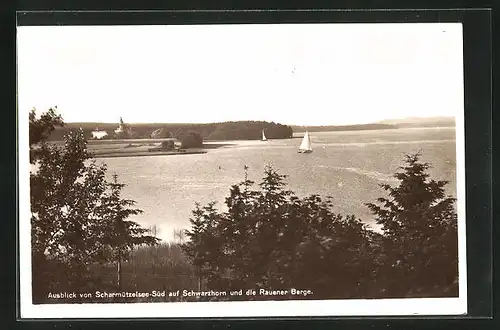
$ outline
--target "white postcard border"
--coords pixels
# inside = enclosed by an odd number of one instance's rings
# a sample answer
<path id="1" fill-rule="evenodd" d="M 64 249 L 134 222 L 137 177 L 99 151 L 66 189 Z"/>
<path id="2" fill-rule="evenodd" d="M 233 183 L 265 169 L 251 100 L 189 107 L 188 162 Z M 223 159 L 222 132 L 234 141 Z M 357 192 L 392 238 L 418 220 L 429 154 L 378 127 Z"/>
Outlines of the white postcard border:
<path id="1" fill-rule="evenodd" d="M 29 162 L 29 123 L 27 113 L 21 110 L 18 114 L 18 130 L 19 220 L 18 224 L 19 234 L 19 261 L 20 317 L 33 319 L 96 318 L 184 318 L 207 317 L 289 317 L 312 316 L 363 316 L 462 315 L 467 313 L 467 268 L 466 261 L 465 158 L 465 148 L 464 113 L 456 114 L 456 154 L 457 200 L 459 254 L 459 298 L 427 298 L 381 299 L 364 300 L 360 299 L 342 300 L 251 301 L 245 302 L 187 302 L 108 304 L 54 304 L 34 305 L 32 301 L 31 274 L 30 205 Z M 463 37 L 462 23 L 453 23 L 454 27 L 459 28 Z M 446 23 L 449 29 L 451 23 Z M 463 51 L 461 55 L 463 61 Z"/>

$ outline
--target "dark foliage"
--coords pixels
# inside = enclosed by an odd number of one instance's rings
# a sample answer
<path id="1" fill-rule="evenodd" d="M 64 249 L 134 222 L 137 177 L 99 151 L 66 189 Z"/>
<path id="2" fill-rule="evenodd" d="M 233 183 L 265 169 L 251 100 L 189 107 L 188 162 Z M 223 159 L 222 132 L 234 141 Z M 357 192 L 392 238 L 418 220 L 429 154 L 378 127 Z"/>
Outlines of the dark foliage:
<path id="1" fill-rule="evenodd" d="M 39 149 L 36 147 L 40 142 L 48 140 L 53 134 L 57 127 L 64 128 L 64 123 L 62 118 L 57 112 L 57 105 L 56 107 L 51 108 L 40 116 L 40 118 L 37 118 L 36 113 L 36 109 L 32 109 L 29 114 L 29 134 L 30 156 L 30 162 L 33 163 L 38 156 Z"/>
<path id="2" fill-rule="evenodd" d="M 51 108 L 44 113 L 38 119 L 36 116 L 36 109 L 32 109 L 29 114 L 29 122 L 30 126 L 29 131 L 29 142 L 30 146 L 40 143 L 42 141 L 46 141 L 54 131 L 55 131 L 56 127 L 63 127 L 64 123 L 62 117 L 56 113 L 57 109 L 57 105 L 56 107 Z"/>
<path id="3" fill-rule="evenodd" d="M 381 224 L 385 234 L 382 241 L 383 256 L 379 270 L 381 279 L 385 279 L 388 292 L 397 296 L 407 296 L 458 295 L 458 253 L 457 216 L 454 206 L 455 199 L 445 195 L 444 187 L 448 182 L 431 180 L 426 172 L 430 165 L 419 160 L 421 154 L 406 155 L 406 164 L 400 171 L 393 176 L 401 182 L 398 186 L 381 185 L 384 190 L 388 192 L 388 198 L 378 198 L 378 205 L 371 203 L 367 204 L 376 217 L 377 224 Z"/>
<path id="4" fill-rule="evenodd" d="M 207 138 L 211 140 L 251 140 L 260 139 L 262 135 L 262 130 L 264 130 L 265 134 L 268 139 L 276 139 L 291 138 L 293 135 L 293 129 L 289 126 L 274 123 L 251 121 L 245 122 L 228 122 L 220 124 Z"/>
<path id="5" fill-rule="evenodd" d="M 161 144 L 161 149 L 169 151 L 175 149 L 175 145 L 174 141 L 170 140 L 166 140 L 168 141 L 163 141 Z"/>
<path id="6" fill-rule="evenodd" d="M 182 148 L 195 148 L 202 147 L 203 145 L 203 140 L 202 136 L 198 133 L 191 131 L 187 132 L 181 129 L 179 129 L 174 133 L 174 137 L 176 137 L 181 143 Z"/>
<path id="7" fill-rule="evenodd" d="M 80 130 L 69 133 L 65 140 L 64 148 L 49 144 L 41 140 L 35 163 L 36 168 L 30 176 L 31 227 L 33 296 L 34 302 L 44 302 L 49 292 L 90 290 L 98 284 L 88 269 L 94 264 L 114 262 L 119 264 L 126 256 L 134 245 L 156 244 L 156 238 L 145 234 L 145 230 L 136 223 L 127 219 L 130 215 L 138 214 L 141 210 L 131 208 L 134 204 L 132 200 L 121 199 L 120 194 L 123 184 L 118 183 L 116 175 L 111 183 L 105 180 L 106 169 L 105 165 L 97 165 L 87 150 L 83 132 Z M 36 129 L 47 122 L 42 115 L 42 119 L 30 118 L 30 125 Z M 42 124 L 38 120 L 45 120 Z"/>
<path id="8" fill-rule="evenodd" d="M 122 263 L 121 286 L 121 291 L 132 292 L 139 291 L 143 292 L 164 291 L 168 292 L 185 289 L 188 290 L 197 290 L 198 286 L 198 282 L 191 264 L 178 244 L 172 243 L 161 243 L 156 245 L 136 247 L 129 252 L 129 257 Z M 94 277 L 99 279 L 100 287 L 98 288 L 102 291 L 108 289 L 110 293 L 118 291 L 116 285 L 116 266 L 112 263 L 95 264 L 91 267 L 91 271 Z M 95 298 L 86 301 L 98 302 L 100 303 L 126 301 L 124 302 L 173 301 L 181 301 L 185 300 L 182 296 L 170 297 L 166 294 L 165 297 L 126 299 L 113 298 L 109 299 Z"/>
<path id="9" fill-rule="evenodd" d="M 197 270 L 197 274 L 209 289 L 288 289 L 292 288 L 309 289 L 314 292 L 314 299 L 359 297 L 377 295 L 373 290 L 375 262 L 371 252 L 378 235 L 368 230 L 355 216 L 342 216 L 331 212 L 332 201 L 313 195 L 302 199 L 285 189 L 285 176 L 268 167 L 258 190 L 252 190 L 253 182 L 247 179 L 231 188 L 230 195 L 226 200 L 228 212 L 216 212 L 213 202 L 204 207 L 197 206 L 191 219 L 192 227 L 186 234 L 190 239 L 183 248 Z M 283 296 L 284 300 L 291 296 Z"/>
<path id="10" fill-rule="evenodd" d="M 124 124 L 125 131 L 117 135 L 114 131 L 118 126 L 118 124 L 101 123 L 68 123 L 64 127 L 58 128 L 50 135 L 49 140 L 54 141 L 62 140 L 64 136 L 72 129 L 79 128 L 83 128 L 84 136 L 89 138 L 93 135 L 91 133 L 96 127 L 107 132 L 109 135 L 102 139 L 119 138 L 151 138 L 151 134 L 158 129 L 162 128 L 159 134 L 153 138 L 161 138 L 178 137 L 182 131 L 183 134 L 190 132 L 197 133 L 204 140 L 241 140 L 245 139 L 252 140 L 260 139 L 262 130 L 265 130 L 266 137 L 270 139 L 280 139 L 292 137 L 293 131 L 290 126 L 260 121 L 240 121 L 238 122 L 230 122 L 202 124 Z"/>
<path id="11" fill-rule="evenodd" d="M 313 290 L 314 294 L 308 299 L 406 297 L 432 297 L 457 296 L 457 246 L 456 213 L 453 207 L 454 198 L 444 196 L 445 181 L 427 180 L 428 163 L 420 163 L 418 155 L 408 155 L 402 172 L 394 174 L 400 182 L 398 187 L 382 186 L 389 193 L 389 197 L 377 199 L 382 206 L 367 204 L 376 216 L 377 223 L 382 225 L 382 233 L 373 231 L 352 215 L 344 216 L 332 212 L 333 201 L 316 195 L 300 198 L 286 188 L 284 176 L 268 166 L 258 190 L 252 189 L 254 183 L 247 178 L 241 183 L 233 186 L 226 200 L 227 212 L 218 212 L 213 202 L 205 206 L 196 205 L 191 220 L 192 228 L 186 233 L 190 240 L 182 246 L 189 257 L 204 288 L 217 290 L 224 289 L 256 289 L 263 288 L 271 290 L 296 288 Z M 290 296 L 274 297 L 268 299 L 289 299 Z M 261 296 L 254 299 L 267 299 Z"/>

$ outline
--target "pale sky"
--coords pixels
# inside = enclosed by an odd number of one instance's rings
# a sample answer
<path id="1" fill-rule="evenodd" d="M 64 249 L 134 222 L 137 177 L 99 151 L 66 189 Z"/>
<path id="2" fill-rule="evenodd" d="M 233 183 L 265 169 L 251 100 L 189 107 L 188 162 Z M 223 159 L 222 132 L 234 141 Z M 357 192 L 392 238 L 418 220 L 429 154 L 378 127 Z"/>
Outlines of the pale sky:
<path id="1" fill-rule="evenodd" d="M 296 125 L 339 125 L 374 122 L 385 119 L 421 116 L 453 116 L 463 113 L 463 73 L 462 28 L 461 23 L 407 23 L 403 24 L 341 24 L 138 26 L 80 26 L 18 27 L 18 90 L 20 115 L 27 114 L 32 107 L 42 112 L 55 104 L 66 122 L 117 122 L 121 116 L 125 122 L 198 123 L 244 120 L 263 120 Z"/>

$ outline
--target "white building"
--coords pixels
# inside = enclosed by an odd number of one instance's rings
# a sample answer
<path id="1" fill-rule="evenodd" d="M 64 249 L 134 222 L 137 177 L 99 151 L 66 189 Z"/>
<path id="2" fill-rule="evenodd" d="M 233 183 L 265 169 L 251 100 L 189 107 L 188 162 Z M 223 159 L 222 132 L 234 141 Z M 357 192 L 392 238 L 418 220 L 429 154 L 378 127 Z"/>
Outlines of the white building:
<path id="1" fill-rule="evenodd" d="M 119 125 L 117 129 L 114 130 L 115 134 L 119 134 L 123 132 L 124 132 L 124 128 L 123 126 L 124 124 L 122 119 L 120 116 L 120 121 Z"/>
<path id="2" fill-rule="evenodd" d="M 94 139 L 101 139 L 109 134 L 105 131 L 101 131 L 97 129 L 91 132 L 93 140 Z"/>

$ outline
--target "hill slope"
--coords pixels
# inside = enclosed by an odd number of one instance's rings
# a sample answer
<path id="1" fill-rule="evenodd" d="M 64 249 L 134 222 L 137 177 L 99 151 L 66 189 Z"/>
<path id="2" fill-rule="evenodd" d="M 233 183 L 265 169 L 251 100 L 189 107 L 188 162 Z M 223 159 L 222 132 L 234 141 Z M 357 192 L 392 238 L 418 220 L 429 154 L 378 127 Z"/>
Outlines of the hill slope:
<path id="1" fill-rule="evenodd" d="M 120 139 L 128 138 L 135 139 L 147 139 L 151 138 L 154 131 L 162 132 L 154 138 L 161 138 L 176 137 L 191 132 L 197 133 L 205 140 L 256 140 L 261 138 L 263 129 L 267 138 L 274 139 L 292 138 L 293 132 L 292 127 L 273 122 L 255 121 L 240 121 L 238 122 L 229 122 L 202 124 L 191 124 L 151 123 L 125 124 L 125 133 L 120 135 Z M 104 131 L 108 134 L 105 139 L 116 138 L 115 130 L 119 125 L 115 123 L 102 123 L 88 122 L 74 123 L 67 123 L 62 127 L 57 127 L 49 140 L 56 141 L 62 140 L 64 135 L 71 130 L 82 128 L 87 139 L 92 139 L 92 131 L 96 129 Z"/>
<path id="2" fill-rule="evenodd" d="M 394 119 L 384 120 L 377 123 L 384 124 L 395 125 L 402 128 L 405 127 L 450 127 L 455 126 L 455 117 L 444 117 L 411 117 L 399 119 Z"/>

